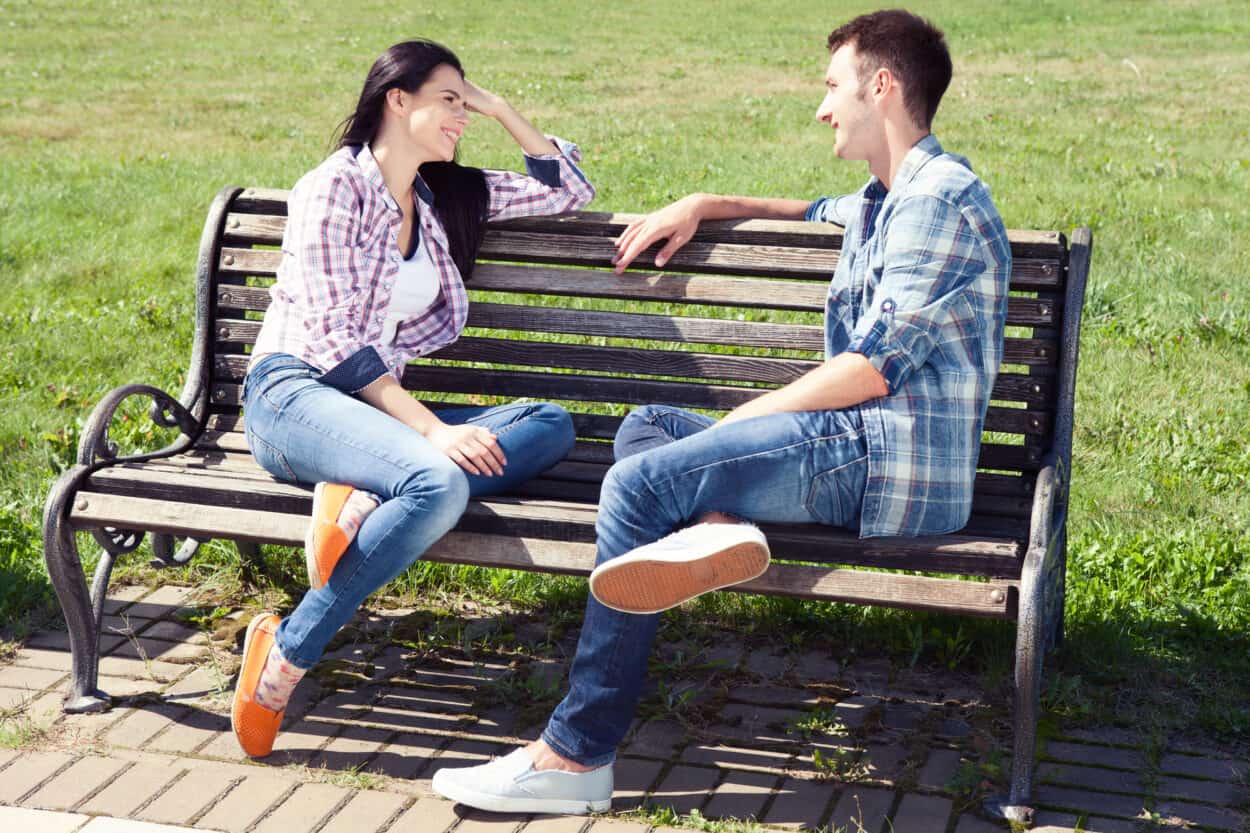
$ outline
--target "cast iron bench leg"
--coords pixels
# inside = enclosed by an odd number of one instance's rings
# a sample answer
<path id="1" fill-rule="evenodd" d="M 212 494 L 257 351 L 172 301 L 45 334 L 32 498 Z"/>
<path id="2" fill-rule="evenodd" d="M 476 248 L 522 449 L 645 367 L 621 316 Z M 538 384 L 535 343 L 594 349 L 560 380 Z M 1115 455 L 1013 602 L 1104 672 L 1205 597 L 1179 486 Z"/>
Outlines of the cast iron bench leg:
<path id="1" fill-rule="evenodd" d="M 98 689 L 99 642 L 103 602 L 115 555 L 105 548 L 93 579 L 93 593 L 89 594 L 78 549 L 75 530 L 68 520 L 72 502 L 86 471 L 85 466 L 77 466 L 63 474 L 54 485 L 48 496 L 43 521 L 45 561 L 68 626 L 72 657 L 72 674 L 71 689 L 64 702 L 64 711 L 71 713 L 104 711 L 110 703 L 108 696 Z"/>

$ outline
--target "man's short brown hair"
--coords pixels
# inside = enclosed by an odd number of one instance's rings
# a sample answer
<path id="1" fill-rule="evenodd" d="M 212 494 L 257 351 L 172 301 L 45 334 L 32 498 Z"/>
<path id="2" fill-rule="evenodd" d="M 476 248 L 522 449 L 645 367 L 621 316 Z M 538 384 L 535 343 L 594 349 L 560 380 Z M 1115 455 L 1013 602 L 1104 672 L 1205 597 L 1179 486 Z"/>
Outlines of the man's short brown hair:
<path id="1" fill-rule="evenodd" d="M 919 16 L 900 9 L 878 11 L 857 17 L 830 33 L 827 44 L 831 53 L 845 45 L 852 45 L 856 50 L 858 61 L 858 75 L 861 85 L 865 85 L 876 70 L 882 67 L 887 68 L 901 83 L 907 112 L 918 126 L 928 129 L 952 77 L 952 63 L 943 32 Z"/>

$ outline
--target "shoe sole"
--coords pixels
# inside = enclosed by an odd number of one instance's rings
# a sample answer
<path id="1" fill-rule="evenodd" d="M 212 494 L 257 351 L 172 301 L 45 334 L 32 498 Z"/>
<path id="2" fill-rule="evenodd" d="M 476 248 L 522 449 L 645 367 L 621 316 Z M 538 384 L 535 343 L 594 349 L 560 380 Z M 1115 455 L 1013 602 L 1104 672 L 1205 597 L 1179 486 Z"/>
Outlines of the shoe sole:
<path id="1" fill-rule="evenodd" d="M 509 798 L 479 792 L 456 785 L 437 783 L 433 785 L 436 792 L 453 801 L 474 808 L 491 812 L 512 813 L 532 813 L 566 815 L 581 815 L 606 812 L 611 809 L 611 798 L 604 800 L 541 799 Z"/>
<path id="2" fill-rule="evenodd" d="M 755 542 L 744 542 L 694 559 L 673 561 L 649 558 L 605 562 L 590 578 L 590 591 L 602 604 L 617 611 L 640 614 L 660 613 L 707 592 L 751 580 L 763 574 L 769 565 L 769 554 L 765 546 Z"/>
<path id="3" fill-rule="evenodd" d="M 335 522 L 323 523 L 318 512 L 325 498 L 324 494 L 326 487 L 333 484 L 318 482 L 314 487 L 313 512 L 305 538 L 305 551 L 306 569 L 310 588 L 316 590 L 324 586 L 325 582 L 321 580 L 319 565 L 319 561 L 331 559 L 335 561 L 345 552 L 350 543 Z M 324 542 L 325 559 L 318 559 L 317 540 L 317 530 L 321 527 L 328 527 Z M 338 511 L 342 510 L 343 501 L 338 507 Z"/>
<path id="4" fill-rule="evenodd" d="M 253 617 L 246 630 L 242 654 L 245 665 L 247 659 L 250 655 L 254 634 L 259 628 L 262 621 L 268 617 L 262 615 L 258 615 Z M 236 724 L 236 710 L 232 702 L 231 715 L 231 724 L 232 732 L 237 740 L 241 737 Z M 241 667 L 234 697 L 238 699 L 238 687 L 242 685 L 245 667 Z M 267 757 L 265 756 L 252 756 L 249 753 L 249 757 Z"/>

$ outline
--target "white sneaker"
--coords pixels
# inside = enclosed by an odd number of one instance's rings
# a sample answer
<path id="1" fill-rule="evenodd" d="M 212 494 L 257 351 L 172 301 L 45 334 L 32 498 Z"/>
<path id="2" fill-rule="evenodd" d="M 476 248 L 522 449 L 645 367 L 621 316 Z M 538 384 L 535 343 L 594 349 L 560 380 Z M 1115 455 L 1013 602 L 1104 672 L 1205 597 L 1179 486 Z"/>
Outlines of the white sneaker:
<path id="1" fill-rule="evenodd" d="M 680 530 L 654 543 L 642 546 L 596 567 L 589 579 L 591 592 L 602 604 L 618 611 L 641 614 L 658 613 L 711 590 L 745 582 L 764 573 L 769 564 L 770 552 L 764 535 L 755 526 L 743 523 L 731 524 L 702 523 Z"/>
<path id="2" fill-rule="evenodd" d="M 518 748 L 508 755 L 474 767 L 437 770 L 433 777 L 432 787 L 439 795 L 465 805 L 487 811 L 514 813 L 532 813 L 578 815 L 609 810 L 614 785 L 612 764 L 608 764 L 584 773 L 553 770 L 535 771 L 530 755 L 522 748 Z"/>

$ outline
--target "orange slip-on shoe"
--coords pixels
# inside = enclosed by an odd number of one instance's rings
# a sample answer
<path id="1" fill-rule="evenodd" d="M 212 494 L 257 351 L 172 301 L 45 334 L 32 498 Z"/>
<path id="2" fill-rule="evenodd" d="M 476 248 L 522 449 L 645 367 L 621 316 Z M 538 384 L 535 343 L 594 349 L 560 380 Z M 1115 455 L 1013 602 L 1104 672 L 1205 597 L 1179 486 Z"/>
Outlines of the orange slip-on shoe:
<path id="1" fill-rule="evenodd" d="M 255 701 L 255 694 L 275 637 L 276 630 L 281 621 L 277 615 L 270 613 L 256 615 L 249 624 L 244 642 L 243 657 L 232 705 L 231 725 L 240 746 L 249 757 L 260 758 L 270 754 L 284 715 L 285 710 L 276 712 Z"/>
<path id="2" fill-rule="evenodd" d="M 345 484 L 318 482 L 314 490 L 312 516 L 306 536 L 305 545 L 306 566 L 310 587 L 315 590 L 325 585 L 338 561 L 350 544 L 356 528 L 351 529 L 352 534 L 339 525 L 339 517 L 355 489 Z"/>

